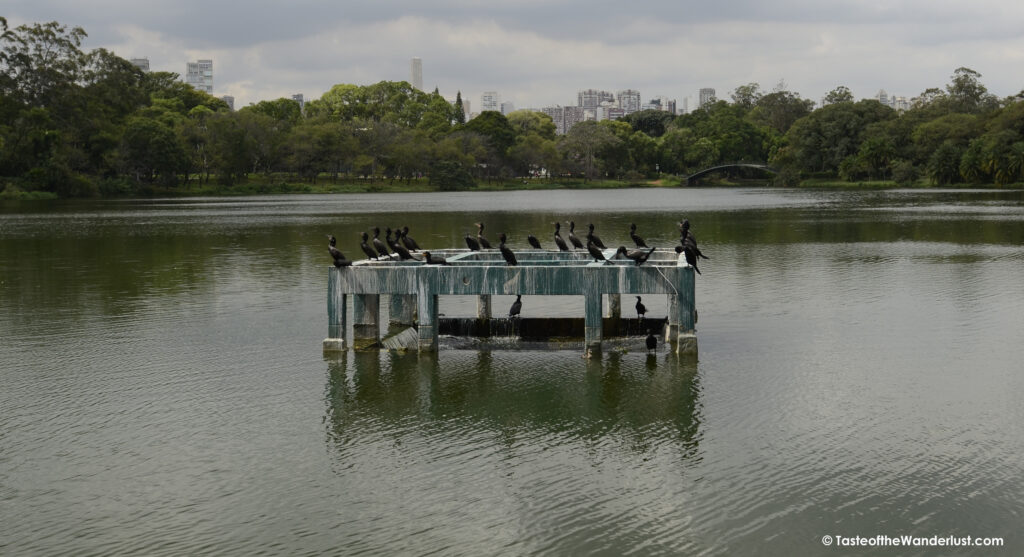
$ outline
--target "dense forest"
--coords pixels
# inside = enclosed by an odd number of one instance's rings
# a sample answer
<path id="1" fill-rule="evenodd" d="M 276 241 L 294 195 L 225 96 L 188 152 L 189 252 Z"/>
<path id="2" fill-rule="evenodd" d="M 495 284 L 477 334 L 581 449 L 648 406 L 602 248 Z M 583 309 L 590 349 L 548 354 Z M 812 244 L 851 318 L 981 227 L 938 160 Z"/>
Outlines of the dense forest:
<path id="1" fill-rule="evenodd" d="M 806 180 L 887 181 L 897 184 L 1009 184 L 1024 181 L 1024 93 L 1001 100 L 988 93 L 975 70 L 956 68 L 947 87 L 924 90 L 909 110 L 898 112 L 874 100 L 855 101 L 847 87 L 833 89 L 822 108 L 779 85 L 769 93 L 754 82 L 734 89 L 730 101 L 718 100 L 684 116 L 648 109 L 615 121 L 581 122 L 559 137 L 551 118 L 540 112 L 517 111 L 508 115 L 487 111 L 467 122 L 460 100 L 450 104 L 437 92 L 418 91 L 405 82 L 382 82 L 371 85 L 338 84 L 303 108 L 290 99 L 265 100 L 232 112 L 223 101 L 183 84 L 173 72 L 145 73 L 106 49 L 80 50 L 86 31 L 54 22 L 11 27 L 0 17 L 0 192 L 44 192 L 64 197 L 137 194 L 215 184 L 228 190 L 254 180 L 313 184 L 348 180 L 424 182 L 440 189 L 466 189 L 484 181 L 567 176 L 640 182 L 664 176 L 681 176 L 727 161 L 767 162 L 778 171 L 775 182 L 794 186 Z"/>

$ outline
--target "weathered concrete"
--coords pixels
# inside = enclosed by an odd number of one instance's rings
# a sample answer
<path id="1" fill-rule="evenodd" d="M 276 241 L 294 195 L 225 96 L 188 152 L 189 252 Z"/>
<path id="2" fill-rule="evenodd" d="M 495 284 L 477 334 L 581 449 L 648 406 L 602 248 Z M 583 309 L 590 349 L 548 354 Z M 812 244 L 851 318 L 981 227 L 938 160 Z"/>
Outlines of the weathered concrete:
<path id="1" fill-rule="evenodd" d="M 477 319 L 486 320 L 492 318 L 492 299 L 490 295 L 477 296 Z"/>
<path id="2" fill-rule="evenodd" d="M 416 300 L 414 295 L 408 294 L 404 295 L 393 295 L 389 297 L 389 323 L 397 325 L 415 325 Z"/>
<path id="3" fill-rule="evenodd" d="M 380 309 L 379 302 L 381 297 L 377 294 L 358 294 L 353 297 L 353 336 L 354 344 L 361 346 L 371 345 L 379 343 L 380 337 Z"/>

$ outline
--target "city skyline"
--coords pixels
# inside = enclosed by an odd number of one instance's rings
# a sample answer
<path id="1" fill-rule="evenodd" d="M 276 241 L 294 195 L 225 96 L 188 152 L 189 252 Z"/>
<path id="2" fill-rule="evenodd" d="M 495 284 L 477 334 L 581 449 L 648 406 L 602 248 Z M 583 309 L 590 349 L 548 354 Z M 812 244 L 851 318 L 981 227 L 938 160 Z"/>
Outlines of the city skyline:
<path id="1" fill-rule="evenodd" d="M 110 0 L 102 9 L 47 0 L 11 0 L 5 14 L 11 26 L 55 20 L 69 26 L 81 26 L 88 34 L 83 49 L 108 48 L 123 58 L 148 57 L 152 71 L 183 73 L 186 61 L 212 58 L 218 67 L 214 95 L 232 95 L 239 106 L 301 92 L 313 100 L 336 84 L 409 80 L 411 57 L 424 60 L 423 89 L 477 100 L 484 91 L 496 91 L 520 108 L 572 104 L 578 91 L 589 88 L 615 92 L 629 87 L 643 92 L 645 101 L 661 96 L 682 100 L 689 97 L 692 110 L 700 88 L 714 88 L 723 100 L 738 86 L 755 82 L 768 92 L 783 80 L 788 89 L 816 102 L 837 86 L 847 86 L 857 98 L 873 98 L 881 88 L 896 96 L 915 97 L 929 87 L 944 87 L 957 67 L 966 66 L 982 74 L 981 82 L 996 96 L 1016 95 L 1024 86 L 1017 70 L 1024 55 L 1024 36 L 1017 31 L 1024 20 L 1024 7 L 1008 1 L 983 0 L 967 6 L 912 1 L 834 6 L 800 0 L 716 5 L 650 2 L 595 11 L 576 1 L 504 6 L 487 4 L 468 8 L 460 2 L 411 3 L 399 0 L 360 6 L 343 6 L 311 0 L 300 10 L 269 6 L 239 11 L 222 2 L 164 4 Z"/>

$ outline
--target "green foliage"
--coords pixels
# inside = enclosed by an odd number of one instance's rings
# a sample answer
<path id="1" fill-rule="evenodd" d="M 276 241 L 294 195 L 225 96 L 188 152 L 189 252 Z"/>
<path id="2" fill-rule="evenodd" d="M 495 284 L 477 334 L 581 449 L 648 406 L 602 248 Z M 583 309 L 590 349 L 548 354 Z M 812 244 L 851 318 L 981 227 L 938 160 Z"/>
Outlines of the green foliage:
<path id="1" fill-rule="evenodd" d="M 461 163 L 456 161 L 440 160 L 433 163 L 430 173 L 431 182 L 435 184 L 443 191 L 456 191 L 470 189 L 476 185 L 471 175 Z"/>
<path id="2" fill-rule="evenodd" d="M 650 109 L 632 113 L 621 119 L 631 125 L 634 131 L 640 131 L 651 137 L 659 137 L 663 135 L 669 123 L 676 117 L 670 113 L 659 110 Z"/>

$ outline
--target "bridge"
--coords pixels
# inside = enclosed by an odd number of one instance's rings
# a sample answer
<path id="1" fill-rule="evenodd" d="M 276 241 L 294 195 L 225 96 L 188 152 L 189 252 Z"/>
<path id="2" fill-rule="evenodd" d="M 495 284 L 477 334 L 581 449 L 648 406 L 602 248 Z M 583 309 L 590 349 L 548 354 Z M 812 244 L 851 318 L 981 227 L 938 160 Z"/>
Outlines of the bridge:
<path id="1" fill-rule="evenodd" d="M 750 168 L 765 171 L 774 174 L 778 174 L 777 170 L 763 163 L 737 162 L 733 163 L 728 163 L 715 166 L 700 170 L 686 177 L 686 185 L 690 186 L 692 181 L 705 175 L 716 172 L 728 169 L 743 168 Z"/>

